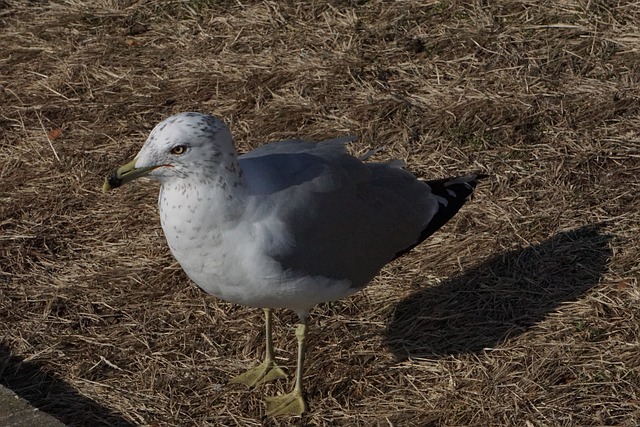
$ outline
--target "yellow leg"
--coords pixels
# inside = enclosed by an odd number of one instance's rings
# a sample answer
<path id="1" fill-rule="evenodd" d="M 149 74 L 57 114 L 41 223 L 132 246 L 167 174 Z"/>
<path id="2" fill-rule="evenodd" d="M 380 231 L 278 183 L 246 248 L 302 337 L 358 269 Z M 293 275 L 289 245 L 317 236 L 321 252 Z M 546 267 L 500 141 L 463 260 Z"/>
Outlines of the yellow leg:
<path id="1" fill-rule="evenodd" d="M 278 396 L 265 398 L 268 416 L 287 415 L 300 415 L 307 410 L 307 405 L 304 399 L 303 394 L 302 382 L 305 352 L 305 345 L 308 328 L 308 317 L 304 316 L 296 329 L 296 335 L 298 342 L 298 355 L 294 389 L 288 394 Z"/>
<path id="2" fill-rule="evenodd" d="M 231 379 L 230 382 L 235 383 L 244 384 L 251 388 L 264 383 L 270 381 L 280 378 L 286 378 L 286 374 L 275 362 L 273 354 L 272 325 L 272 309 L 264 309 L 266 330 L 266 351 L 265 360 L 259 365 Z"/>

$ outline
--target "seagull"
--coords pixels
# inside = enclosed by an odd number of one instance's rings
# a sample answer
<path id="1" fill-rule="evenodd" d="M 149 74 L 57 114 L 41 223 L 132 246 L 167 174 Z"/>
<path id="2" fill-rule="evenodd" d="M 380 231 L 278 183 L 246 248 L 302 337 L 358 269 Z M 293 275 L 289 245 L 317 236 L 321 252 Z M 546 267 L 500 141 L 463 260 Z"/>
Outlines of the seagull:
<path id="1" fill-rule="evenodd" d="M 290 393 L 265 398 L 267 416 L 300 415 L 308 409 L 303 393 L 303 371 L 310 310 L 319 303 L 345 298 L 364 288 L 386 264 L 411 250 L 450 220 L 470 197 L 479 179 L 487 175 L 476 174 L 422 182 L 396 162 L 367 162 L 348 153 L 345 146 L 354 137 L 341 137 L 316 143 L 299 140 L 285 140 L 261 146 L 243 155 L 238 155 L 230 131 L 221 119 L 197 112 L 183 112 L 167 118 L 156 126 L 134 159 L 110 173 L 102 187 L 105 192 L 141 177 L 147 177 L 161 182 L 158 205 L 161 224 L 170 250 L 190 279 L 206 292 L 223 300 L 264 310 L 266 327 L 265 361 L 230 380 L 251 387 L 286 376 L 284 370 L 275 363 L 272 336 L 272 310 L 278 308 L 292 309 L 300 319 L 295 332 L 298 343 L 297 364 L 294 387 Z"/>

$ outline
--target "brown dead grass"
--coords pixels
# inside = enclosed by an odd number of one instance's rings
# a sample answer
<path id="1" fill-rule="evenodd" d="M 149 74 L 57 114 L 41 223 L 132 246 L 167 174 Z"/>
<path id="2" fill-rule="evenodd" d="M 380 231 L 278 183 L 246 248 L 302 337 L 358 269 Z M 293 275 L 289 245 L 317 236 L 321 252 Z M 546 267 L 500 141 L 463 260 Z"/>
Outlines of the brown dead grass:
<path id="1" fill-rule="evenodd" d="M 639 175 L 640 171 L 640 4 L 636 1 L 354 1 L 310 2 L 71 0 L 63 2 L 1 1 L 0 9 L 0 295 L 2 382 L 70 425 L 193 425 L 636 426 L 640 417 Z M 172 113 L 191 110 L 213 113 L 228 120 L 242 150 L 294 135 L 316 140 L 346 133 L 360 135 L 355 152 L 386 145 L 382 157 L 399 157 L 426 179 L 479 168 L 492 174 L 473 200 L 448 226 L 403 259 L 388 266 L 367 290 L 345 301 L 324 305 L 315 310 L 306 375 L 311 411 L 301 419 L 264 419 L 260 398 L 289 388 L 283 381 L 252 391 L 226 384 L 229 377 L 259 359 L 264 351 L 261 312 L 212 299 L 191 284 L 167 251 L 155 210 L 156 186 L 141 182 L 107 197 L 98 191 L 106 171 L 135 153 L 154 124 Z M 275 334 L 278 358 L 288 367 L 294 364 L 293 314 L 279 311 Z"/>

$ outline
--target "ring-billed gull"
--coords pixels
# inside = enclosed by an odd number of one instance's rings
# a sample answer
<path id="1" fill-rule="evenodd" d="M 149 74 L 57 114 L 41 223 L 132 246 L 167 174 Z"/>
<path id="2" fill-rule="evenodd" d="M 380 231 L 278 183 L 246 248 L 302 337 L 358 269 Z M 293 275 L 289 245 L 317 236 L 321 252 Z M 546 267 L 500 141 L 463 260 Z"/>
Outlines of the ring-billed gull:
<path id="1" fill-rule="evenodd" d="M 309 311 L 318 303 L 344 298 L 360 290 L 389 262 L 412 249 L 452 218 L 472 193 L 479 174 L 422 182 L 395 163 L 367 163 L 347 153 L 345 144 L 354 138 L 346 137 L 315 143 L 290 140 L 265 145 L 238 157 L 229 129 L 219 118 L 189 111 L 170 117 L 156 125 L 135 159 L 111 173 L 103 187 L 104 192 L 145 175 L 161 182 L 158 204 L 162 227 L 171 251 L 189 277 L 206 292 L 228 301 L 264 309 L 266 321 L 266 356 L 263 363 L 231 380 L 251 387 L 286 375 L 274 362 L 271 326 L 273 308 L 293 309 L 301 320 L 296 330 L 298 357 L 294 388 L 289 394 L 266 398 L 267 415 L 302 414 L 306 409 L 302 385 L 302 379 Z"/>

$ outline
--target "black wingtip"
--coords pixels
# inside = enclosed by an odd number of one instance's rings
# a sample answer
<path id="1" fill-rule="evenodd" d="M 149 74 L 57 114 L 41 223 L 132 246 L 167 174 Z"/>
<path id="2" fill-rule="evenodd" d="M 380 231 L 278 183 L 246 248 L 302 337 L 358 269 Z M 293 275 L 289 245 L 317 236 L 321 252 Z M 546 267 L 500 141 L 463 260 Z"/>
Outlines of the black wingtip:
<path id="1" fill-rule="evenodd" d="M 425 182 L 431 189 L 432 194 L 441 198 L 443 202 L 440 204 L 440 208 L 422 231 L 416 243 L 405 249 L 397 253 L 394 259 L 408 252 L 434 233 L 450 220 L 460 209 L 473 193 L 478 181 L 489 177 L 489 175 L 481 173 L 474 173 L 469 175 L 434 180 Z"/>

